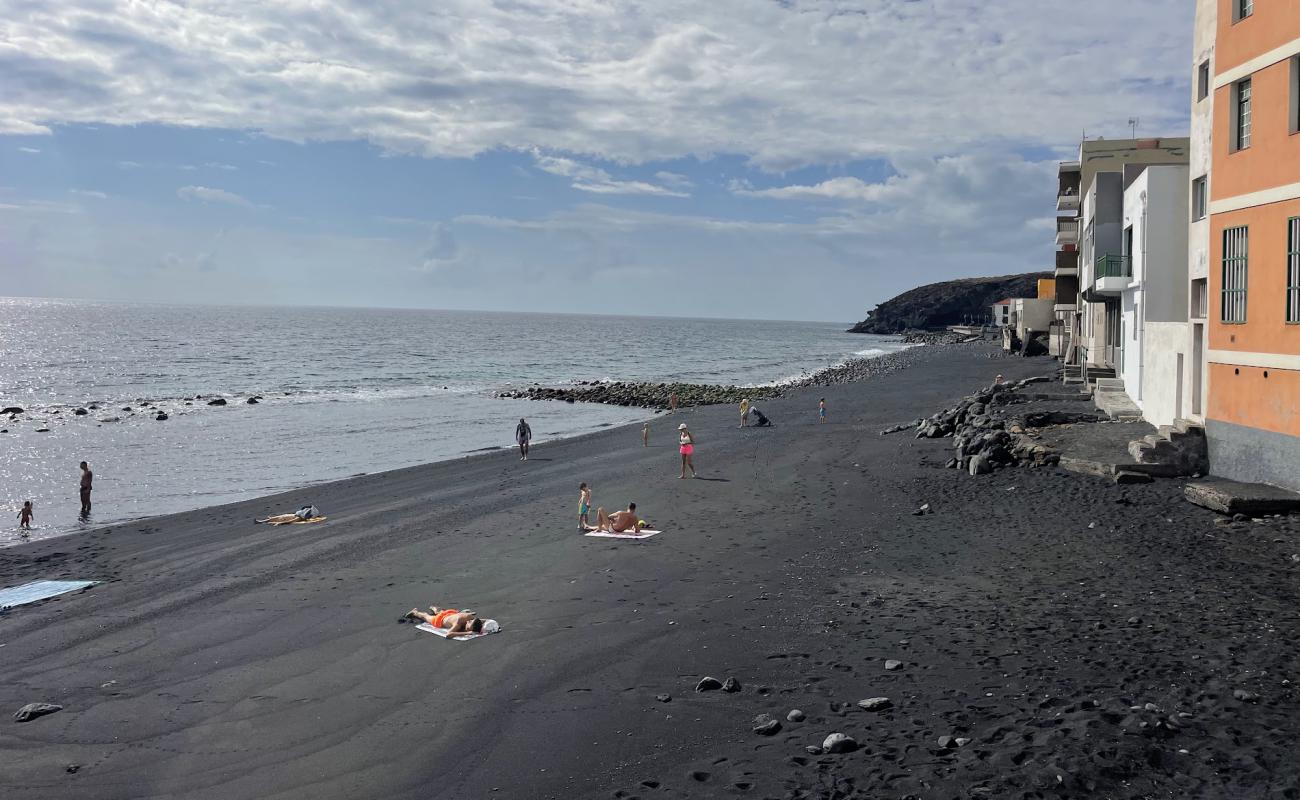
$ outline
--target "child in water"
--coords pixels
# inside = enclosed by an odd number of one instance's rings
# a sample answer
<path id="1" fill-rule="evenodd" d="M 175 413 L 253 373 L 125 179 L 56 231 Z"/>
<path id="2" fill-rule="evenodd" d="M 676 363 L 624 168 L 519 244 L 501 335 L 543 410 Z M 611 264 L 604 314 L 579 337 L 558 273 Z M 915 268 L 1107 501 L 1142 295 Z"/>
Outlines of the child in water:
<path id="1" fill-rule="evenodd" d="M 589 527 L 589 514 L 591 502 L 591 491 L 586 483 L 584 482 L 580 484 L 579 517 L 579 531 L 585 533 Z"/>
<path id="2" fill-rule="evenodd" d="M 826 404 L 824 398 L 820 398 L 819 402 L 818 410 L 819 420 L 820 423 L 824 423 L 826 416 Z"/>
<path id="3" fill-rule="evenodd" d="M 18 515 L 21 530 L 30 530 L 30 526 L 33 518 L 33 508 L 31 500 L 25 501 Z"/>

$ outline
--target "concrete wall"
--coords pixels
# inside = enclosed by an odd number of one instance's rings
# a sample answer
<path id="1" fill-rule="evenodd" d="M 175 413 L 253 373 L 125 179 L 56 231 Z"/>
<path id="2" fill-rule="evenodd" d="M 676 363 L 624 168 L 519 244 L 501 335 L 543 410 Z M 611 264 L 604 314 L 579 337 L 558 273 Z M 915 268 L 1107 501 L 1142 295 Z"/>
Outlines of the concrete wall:
<path id="1" fill-rule="evenodd" d="M 1084 195 L 1080 230 L 1081 250 L 1079 270 L 1081 291 L 1089 289 L 1095 284 L 1095 261 L 1099 256 L 1121 253 L 1123 208 L 1123 172 L 1097 172 Z M 1106 306 L 1102 303 L 1082 302 L 1080 308 L 1083 319 L 1082 345 L 1089 349 L 1088 365 L 1101 366 L 1105 363 L 1106 333 Z"/>
<path id="2" fill-rule="evenodd" d="M 1188 325 L 1184 323 L 1156 322 L 1147 321 L 1143 331 L 1142 342 L 1141 407 L 1144 419 L 1156 426 L 1171 424 L 1177 419 L 1185 417 L 1184 409 L 1188 403 L 1188 374 L 1192 371 Z"/>
<path id="3" fill-rule="evenodd" d="M 1214 110 L 1215 42 L 1217 34 L 1217 7 L 1220 0 L 1196 0 L 1193 42 L 1189 167 L 1189 180 L 1206 177 L 1206 204 L 1213 189 L 1211 169 Z M 1207 370 L 1205 328 L 1203 324 L 1198 327 L 1189 325 L 1189 337 L 1195 337 L 1198 330 L 1202 339 L 1200 348 L 1193 340 L 1188 343 L 1188 353 L 1200 353 L 1199 363 L 1189 363 L 1186 373 L 1184 418 L 1204 423 L 1204 414 Z M 1190 283 L 1209 280 L 1210 224 L 1208 210 L 1202 219 L 1193 219 L 1191 206 L 1192 198 L 1189 190 L 1188 266 L 1189 295 L 1191 299 Z M 1200 100 L 1198 92 L 1199 70 L 1202 63 L 1208 63 L 1210 87 L 1206 97 Z"/>
<path id="4" fill-rule="evenodd" d="M 1254 428 L 1216 420 L 1207 419 L 1206 430 L 1212 474 L 1240 481 L 1271 484 L 1300 492 L 1300 469 L 1296 468 L 1300 461 L 1300 437 L 1274 433 Z"/>

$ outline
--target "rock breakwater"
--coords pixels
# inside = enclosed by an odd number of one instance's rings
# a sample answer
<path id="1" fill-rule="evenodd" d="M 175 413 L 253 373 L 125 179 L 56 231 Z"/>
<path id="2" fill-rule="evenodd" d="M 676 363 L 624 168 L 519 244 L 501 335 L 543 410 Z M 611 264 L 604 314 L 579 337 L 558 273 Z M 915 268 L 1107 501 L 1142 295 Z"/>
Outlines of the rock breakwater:
<path id="1" fill-rule="evenodd" d="M 500 398 L 595 403 L 662 410 L 668 410 L 670 397 L 675 394 L 678 408 L 717 404 L 738 404 L 742 399 L 759 400 L 781 396 L 784 391 L 793 388 L 838 385 L 888 374 L 910 365 L 918 357 L 913 348 L 870 358 L 853 359 L 795 380 L 776 384 L 749 386 L 679 383 L 627 382 L 583 382 L 568 386 L 550 386 L 534 385 L 523 388 L 510 388 L 499 391 L 496 396 Z"/>

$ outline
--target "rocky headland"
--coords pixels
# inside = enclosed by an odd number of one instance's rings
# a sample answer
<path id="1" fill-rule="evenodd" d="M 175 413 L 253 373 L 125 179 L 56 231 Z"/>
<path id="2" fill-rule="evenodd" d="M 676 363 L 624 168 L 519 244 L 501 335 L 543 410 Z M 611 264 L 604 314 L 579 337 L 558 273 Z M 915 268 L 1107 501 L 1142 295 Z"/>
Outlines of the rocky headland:
<path id="1" fill-rule="evenodd" d="M 931 330 L 962 324 L 968 319 L 987 319 L 992 304 L 1008 297 L 1037 297 L 1037 280 L 1053 277 L 1051 272 L 1039 272 L 1015 275 L 961 279 L 930 284 L 912 289 L 880 304 L 868 314 L 868 318 L 849 329 L 851 333 L 896 334 L 914 329 Z"/>

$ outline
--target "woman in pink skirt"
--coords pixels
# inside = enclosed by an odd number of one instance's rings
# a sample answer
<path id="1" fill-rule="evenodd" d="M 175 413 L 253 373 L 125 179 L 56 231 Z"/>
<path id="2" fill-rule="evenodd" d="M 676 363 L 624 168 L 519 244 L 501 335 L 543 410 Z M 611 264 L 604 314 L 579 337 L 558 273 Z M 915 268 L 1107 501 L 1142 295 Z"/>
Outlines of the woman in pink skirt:
<path id="1" fill-rule="evenodd" d="M 678 426 L 679 434 L 679 451 L 681 455 L 682 465 L 681 473 L 679 477 L 683 479 L 686 477 L 686 470 L 689 468 L 691 472 L 691 477 L 697 477 L 692 458 L 694 449 L 693 435 L 689 431 L 686 424 L 683 423 Z"/>

